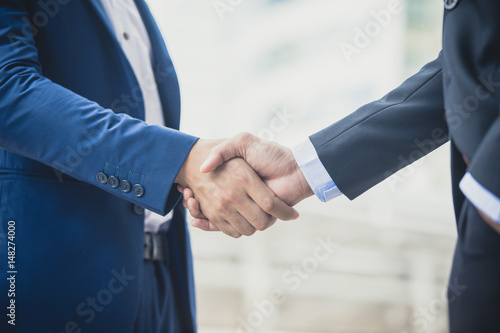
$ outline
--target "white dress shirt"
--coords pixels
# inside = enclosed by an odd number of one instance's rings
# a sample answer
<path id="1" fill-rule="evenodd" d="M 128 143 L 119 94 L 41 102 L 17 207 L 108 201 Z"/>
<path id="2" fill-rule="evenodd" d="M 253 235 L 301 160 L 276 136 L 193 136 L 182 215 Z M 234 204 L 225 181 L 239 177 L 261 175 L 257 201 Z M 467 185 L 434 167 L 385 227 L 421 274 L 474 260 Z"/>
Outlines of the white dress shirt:
<path id="1" fill-rule="evenodd" d="M 151 43 L 145 26 L 138 10 L 133 0 L 101 0 L 103 6 L 113 27 L 121 47 L 133 70 L 141 89 L 145 108 L 145 120 L 147 124 L 164 126 L 164 117 L 160 98 L 153 70 L 153 60 Z M 145 209 L 145 231 L 157 232 L 161 224 L 171 221 L 173 215 L 172 211 L 165 217 L 152 212 Z"/>
<path id="2" fill-rule="evenodd" d="M 329 174 L 321 162 L 313 145 L 309 139 L 307 139 L 292 150 L 295 158 L 308 183 L 315 194 L 322 202 L 328 201 L 342 194 Z M 470 173 L 467 173 L 460 182 L 460 189 L 470 202 L 494 221 L 500 224 L 500 199 L 486 188 L 474 179 Z"/>
<path id="3" fill-rule="evenodd" d="M 326 202 L 335 198 L 342 194 L 321 162 L 313 145 L 309 139 L 308 139 L 292 149 L 292 151 L 297 163 L 305 177 L 309 185 L 315 194 L 322 202 Z"/>
<path id="4" fill-rule="evenodd" d="M 460 183 L 460 188 L 463 193 L 475 207 L 481 211 L 497 223 L 500 223 L 500 199 L 481 184 L 474 179 L 470 173 L 466 173 L 466 175 L 462 179 Z"/>

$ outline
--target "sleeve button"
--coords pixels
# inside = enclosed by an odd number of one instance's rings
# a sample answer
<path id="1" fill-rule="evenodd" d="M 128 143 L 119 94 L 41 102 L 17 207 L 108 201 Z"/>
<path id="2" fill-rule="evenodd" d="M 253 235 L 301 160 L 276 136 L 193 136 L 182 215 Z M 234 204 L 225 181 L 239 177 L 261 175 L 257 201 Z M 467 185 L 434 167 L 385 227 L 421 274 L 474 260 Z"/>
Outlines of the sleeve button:
<path id="1" fill-rule="evenodd" d="M 132 206 L 133 212 L 137 215 L 144 215 L 145 209 L 139 206 L 135 205 Z"/>
<path id="2" fill-rule="evenodd" d="M 108 177 L 103 172 L 99 172 L 96 177 L 97 181 L 102 184 L 106 184 L 108 180 Z"/>
<path id="3" fill-rule="evenodd" d="M 116 188 L 118 187 L 120 183 L 117 177 L 113 176 L 110 176 L 108 179 L 108 185 L 112 188 Z"/>
<path id="4" fill-rule="evenodd" d="M 132 186 L 130 182 L 127 180 L 122 180 L 120 184 L 120 190 L 124 193 L 128 193 L 132 190 Z"/>
<path id="5" fill-rule="evenodd" d="M 144 187 L 138 184 L 135 184 L 132 190 L 135 197 L 136 196 L 138 198 L 142 197 L 144 195 L 145 191 Z"/>

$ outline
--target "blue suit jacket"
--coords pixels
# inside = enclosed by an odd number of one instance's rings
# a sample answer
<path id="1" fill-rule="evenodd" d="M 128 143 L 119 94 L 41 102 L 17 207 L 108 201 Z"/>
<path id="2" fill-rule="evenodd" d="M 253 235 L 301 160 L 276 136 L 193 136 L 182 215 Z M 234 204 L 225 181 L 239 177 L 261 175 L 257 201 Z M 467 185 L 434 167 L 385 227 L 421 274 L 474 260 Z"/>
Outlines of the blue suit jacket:
<path id="1" fill-rule="evenodd" d="M 172 182 L 197 138 L 178 132 L 180 105 L 178 82 L 173 66 L 159 31 L 144 1 L 136 1 L 152 42 L 155 78 L 159 90 L 167 127 L 150 126 L 144 123 L 144 105 L 138 82 L 118 42 L 99 0 L 0 0 L 0 283 L 1 333 L 13 328 L 7 324 L 5 313 L 11 298 L 6 297 L 11 286 L 8 280 L 8 221 L 15 221 L 15 294 L 16 332 L 85 332 L 128 332 L 132 329 L 138 306 L 143 258 L 143 215 L 137 214 L 137 205 L 164 215 L 175 207 L 180 197 Z M 194 291 L 189 237 L 183 211 L 176 208 L 173 225 L 167 236 L 169 263 L 175 290 L 173 297 L 185 331 L 195 331 Z M 145 194 L 141 197 L 98 182 L 95 176 L 100 172 L 144 186 Z M 92 299 L 99 300 L 102 307 L 92 308 Z"/>

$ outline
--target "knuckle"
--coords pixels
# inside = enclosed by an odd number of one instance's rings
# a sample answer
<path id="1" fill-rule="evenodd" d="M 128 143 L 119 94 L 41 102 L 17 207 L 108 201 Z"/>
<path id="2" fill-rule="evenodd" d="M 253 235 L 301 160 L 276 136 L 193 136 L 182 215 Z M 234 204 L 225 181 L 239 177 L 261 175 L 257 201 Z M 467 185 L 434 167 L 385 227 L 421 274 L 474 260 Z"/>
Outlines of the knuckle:
<path id="1" fill-rule="evenodd" d="M 225 205 L 224 203 L 220 201 L 215 201 L 217 202 L 212 203 L 213 210 L 217 213 L 215 214 L 219 214 L 225 211 L 226 209 Z"/>
<path id="2" fill-rule="evenodd" d="M 254 227 L 250 225 L 251 226 L 246 227 L 243 234 L 246 236 L 251 236 L 257 231 Z"/>
<path id="3" fill-rule="evenodd" d="M 263 198 L 261 203 L 262 205 L 261 207 L 264 211 L 269 212 L 274 210 L 276 206 L 275 201 L 270 198 Z"/>
<path id="4" fill-rule="evenodd" d="M 236 238 L 237 238 L 238 233 L 236 231 L 226 227 L 222 227 L 221 229 L 223 233 L 231 237 Z"/>
<path id="5" fill-rule="evenodd" d="M 233 177 L 240 183 L 244 185 L 246 185 L 250 184 L 250 175 L 244 169 L 243 171 L 241 167 L 236 167 L 234 171 L 233 172 Z"/>
<path id="6" fill-rule="evenodd" d="M 268 221 L 264 220 L 265 219 L 261 219 L 256 223 L 255 224 L 255 228 L 260 231 L 262 231 L 266 230 L 269 226 L 269 225 Z"/>
<path id="7" fill-rule="evenodd" d="M 268 228 L 267 227 L 265 224 L 259 223 L 261 224 L 256 225 L 256 229 L 259 231 L 264 231 Z"/>
<path id="8" fill-rule="evenodd" d="M 277 220 L 276 218 L 272 216 L 269 216 L 263 220 L 264 230 L 265 230 L 271 227 Z"/>
<path id="9" fill-rule="evenodd" d="M 238 201 L 238 198 L 236 194 L 232 191 L 226 191 L 222 194 L 222 198 L 225 202 L 229 202 L 234 203 Z"/>
<path id="10" fill-rule="evenodd" d="M 240 141 L 242 141 L 244 143 L 248 143 L 252 141 L 253 141 L 254 137 L 253 135 L 247 132 L 243 132 L 240 136 Z"/>
<path id="11" fill-rule="evenodd" d="M 237 136 L 239 140 L 245 141 L 246 140 L 252 136 L 250 133 L 246 132 L 243 132 Z"/>
<path id="12" fill-rule="evenodd" d="M 240 237 L 243 235 L 237 232 L 232 232 L 230 236 L 236 239 L 240 238 Z"/>

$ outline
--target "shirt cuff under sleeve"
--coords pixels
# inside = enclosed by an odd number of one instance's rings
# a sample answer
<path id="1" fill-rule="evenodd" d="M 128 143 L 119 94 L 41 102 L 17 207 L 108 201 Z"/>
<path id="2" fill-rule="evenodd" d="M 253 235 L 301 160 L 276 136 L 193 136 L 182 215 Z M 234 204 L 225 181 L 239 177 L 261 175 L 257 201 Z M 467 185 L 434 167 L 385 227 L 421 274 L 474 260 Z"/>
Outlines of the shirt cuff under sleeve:
<path id="1" fill-rule="evenodd" d="M 485 214 L 497 223 L 500 223 L 500 199 L 495 195 L 474 179 L 470 173 L 467 173 L 462 179 L 460 183 L 460 188 L 463 193 L 467 198 L 474 206 Z"/>
<path id="2" fill-rule="evenodd" d="M 291 150 L 297 162 L 309 185 L 315 194 L 322 202 L 326 202 L 335 198 L 342 194 L 321 162 L 314 147 L 309 138 Z"/>

